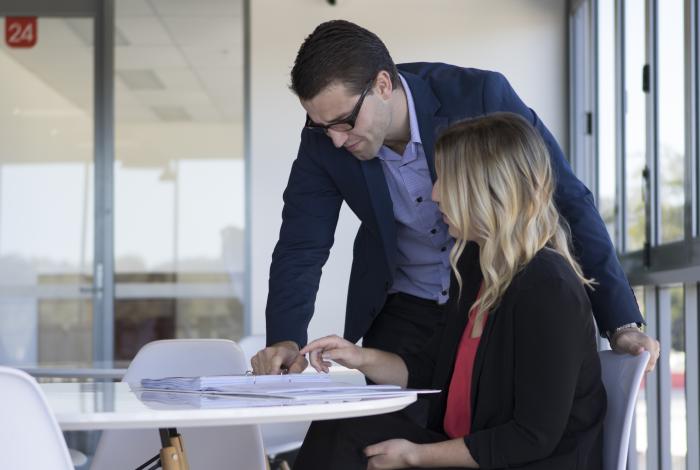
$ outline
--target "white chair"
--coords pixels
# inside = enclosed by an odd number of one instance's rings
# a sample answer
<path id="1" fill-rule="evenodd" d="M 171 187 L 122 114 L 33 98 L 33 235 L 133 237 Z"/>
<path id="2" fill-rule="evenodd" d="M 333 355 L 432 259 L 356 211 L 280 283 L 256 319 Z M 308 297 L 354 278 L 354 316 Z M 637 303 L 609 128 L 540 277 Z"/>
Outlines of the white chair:
<path id="1" fill-rule="evenodd" d="M 626 354 L 619 354 L 612 351 L 600 351 L 599 355 L 602 368 L 602 379 L 607 395 L 607 411 L 604 423 L 603 452 L 603 470 L 625 470 L 626 468 L 630 436 L 637 397 L 646 366 L 649 360 L 650 354 L 646 351 L 637 356 Z"/>
<path id="2" fill-rule="evenodd" d="M 263 445 L 266 453 L 273 459 L 277 455 L 295 450 L 301 447 L 302 444 L 311 422 L 305 422 L 284 423 L 276 424 L 264 424 L 260 426 L 262 435 Z M 239 341 L 239 345 L 244 352 L 248 366 L 250 366 L 250 360 L 255 354 L 266 346 L 266 339 L 265 335 L 251 335 L 243 338 Z"/>
<path id="3" fill-rule="evenodd" d="M 65 441 L 57 422 L 51 411 L 41 390 L 34 379 L 24 372 L 6 367 L 0 367 L 0 388 L 2 395 L 0 403 L 0 452 L 3 468 L 18 470 L 48 469 L 55 470 L 72 470 L 73 467 Z"/>
<path id="4" fill-rule="evenodd" d="M 130 383 L 139 383 L 142 378 L 158 378 L 178 376 L 225 375 L 240 374 L 246 372 L 246 362 L 242 351 L 233 341 L 220 339 L 180 339 L 155 341 L 143 346 L 129 366 L 123 381 Z M 203 428 L 182 428 L 177 431 L 182 435 L 189 464 L 192 469 L 242 469 L 259 470 L 267 468 L 258 425 Z M 91 470 L 120 470 L 136 468 L 157 454 L 161 447 L 158 431 L 154 429 L 141 430 L 111 430 L 103 432 L 96 451 Z"/>

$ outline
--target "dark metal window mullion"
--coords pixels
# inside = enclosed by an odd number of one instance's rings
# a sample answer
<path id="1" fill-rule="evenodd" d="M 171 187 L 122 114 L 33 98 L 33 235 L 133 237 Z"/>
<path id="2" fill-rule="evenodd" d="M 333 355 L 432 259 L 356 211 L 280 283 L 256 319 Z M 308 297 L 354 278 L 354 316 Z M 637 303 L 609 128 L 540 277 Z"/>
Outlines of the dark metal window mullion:
<path id="1" fill-rule="evenodd" d="M 599 45 L 598 30 L 598 0 L 591 0 L 590 29 L 589 33 L 591 38 L 590 45 L 592 59 L 590 76 L 591 90 L 592 95 L 590 101 L 591 102 L 590 111 L 587 116 L 588 120 L 587 129 L 591 137 L 591 150 L 590 157 L 592 161 L 592 170 L 594 177 L 594 188 L 596 200 L 600 200 L 600 179 L 599 175 L 600 167 L 599 159 L 600 153 L 599 122 L 600 118 L 599 99 L 599 58 L 598 49 Z"/>
<path id="2" fill-rule="evenodd" d="M 94 24 L 94 114 L 95 208 L 95 293 L 93 300 L 93 358 L 95 362 L 110 363 L 114 357 L 114 24 L 115 20 L 114 7 L 114 0 L 101 0 L 96 3 L 97 7 Z"/>
<path id="3" fill-rule="evenodd" d="M 684 289 L 685 335 L 685 388 L 687 431 L 687 455 L 686 468 L 700 468 L 700 457 L 699 453 L 700 441 L 700 382 L 698 344 L 699 333 L 698 322 L 698 283 L 685 283 Z"/>
<path id="4" fill-rule="evenodd" d="M 252 294 L 252 242 L 251 238 L 252 230 L 251 197 L 252 192 L 251 153 L 251 98 L 251 9 L 250 0 L 243 0 L 243 88 L 243 103 L 244 115 L 243 119 L 244 133 L 245 210 L 245 234 L 244 245 L 245 249 L 244 260 L 245 271 L 244 278 L 244 322 L 243 327 L 244 335 L 249 335 L 253 333 Z"/>
<path id="5" fill-rule="evenodd" d="M 698 100 L 697 82 L 698 78 L 698 62 L 697 57 L 698 45 L 697 28 L 698 22 L 696 2 L 692 0 L 685 0 L 684 19 L 684 36 L 686 45 L 684 58 L 685 68 L 685 75 L 684 86 L 686 99 L 685 114 L 685 151 L 684 208 L 684 239 L 688 241 L 697 236 L 698 194 L 697 190 L 698 184 L 697 165 L 698 161 Z"/>
<path id="6" fill-rule="evenodd" d="M 686 102 L 691 104 L 686 109 L 686 212 L 686 243 L 692 237 L 698 237 L 698 208 L 700 204 L 698 192 L 698 164 L 700 157 L 698 138 L 700 119 L 700 89 L 700 66 L 697 54 L 700 46 L 700 9 L 696 0 L 685 0 L 685 35 L 687 47 L 685 52 L 686 74 L 685 88 L 688 98 Z M 700 468 L 700 349 L 699 345 L 700 337 L 698 294 L 698 283 L 692 283 L 692 290 L 686 293 L 685 315 L 686 361 L 686 405 L 687 427 L 687 468 Z"/>
<path id="7" fill-rule="evenodd" d="M 661 346 L 660 358 L 657 365 L 658 375 L 657 381 L 658 391 L 658 426 L 659 466 L 660 470 L 672 470 L 671 447 L 671 373 L 669 360 L 672 347 L 672 340 L 671 325 L 672 321 L 671 302 L 671 289 L 665 286 L 657 287 L 657 337 Z"/>
<path id="8" fill-rule="evenodd" d="M 615 95 L 616 99 L 615 106 L 615 122 L 617 139 L 616 140 L 616 209 L 617 228 L 616 235 L 619 253 L 625 253 L 627 249 L 627 227 L 626 216 L 627 212 L 626 201 L 626 166 L 625 157 L 626 145 L 625 140 L 626 136 L 625 127 L 626 96 L 625 87 L 625 51 L 624 0 L 615 0 L 615 18 L 614 22 L 615 46 Z"/>
<path id="9" fill-rule="evenodd" d="M 646 6 L 647 16 L 647 32 L 645 36 L 647 60 L 646 73 L 642 72 L 647 88 L 646 106 L 647 110 L 646 141 L 647 156 L 646 161 L 646 185 L 647 195 L 645 199 L 646 225 L 646 235 L 645 246 L 647 265 L 649 266 L 649 256 L 651 248 L 658 245 L 659 234 L 660 208 L 658 202 L 658 112 L 658 46 L 657 34 L 658 30 L 656 10 L 658 4 L 656 0 L 647 0 Z"/>
<path id="10" fill-rule="evenodd" d="M 660 467 L 660 434 L 661 436 L 660 423 L 659 404 L 660 392 L 659 388 L 660 364 L 657 364 L 655 370 L 646 375 L 646 382 L 645 391 L 647 418 L 647 457 L 646 466 L 647 470 L 658 470 Z M 659 331 L 658 313 L 659 299 L 658 293 L 659 288 L 652 285 L 644 286 L 644 309 L 646 313 L 646 322 L 647 322 L 646 333 L 653 337 L 658 337 Z"/>

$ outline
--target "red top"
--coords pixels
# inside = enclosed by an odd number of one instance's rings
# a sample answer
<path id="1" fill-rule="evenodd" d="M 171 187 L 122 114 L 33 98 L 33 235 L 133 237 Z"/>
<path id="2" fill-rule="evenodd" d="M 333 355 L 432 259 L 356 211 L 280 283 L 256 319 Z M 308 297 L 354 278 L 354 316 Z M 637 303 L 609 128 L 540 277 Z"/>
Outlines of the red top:
<path id="1" fill-rule="evenodd" d="M 458 349 L 455 365 L 448 392 L 446 410 L 443 425 L 446 434 L 452 438 L 464 437 L 470 434 L 471 418 L 471 386 L 474 363 L 481 336 L 471 338 L 475 324 L 476 313 L 473 308 L 469 313 L 468 323 L 463 333 Z M 482 330 L 488 315 L 486 311 L 481 320 Z M 481 287 L 477 297 L 477 300 L 481 294 Z"/>

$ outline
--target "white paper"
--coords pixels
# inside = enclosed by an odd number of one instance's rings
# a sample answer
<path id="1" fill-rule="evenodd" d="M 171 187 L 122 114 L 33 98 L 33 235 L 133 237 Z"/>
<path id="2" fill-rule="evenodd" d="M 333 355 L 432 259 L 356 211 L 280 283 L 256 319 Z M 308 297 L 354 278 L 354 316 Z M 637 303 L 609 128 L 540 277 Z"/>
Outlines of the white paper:
<path id="1" fill-rule="evenodd" d="M 234 402 L 248 399 L 269 399 L 269 403 L 261 406 L 276 404 L 295 404 L 315 402 L 351 401 L 363 399 L 396 397 L 421 393 L 436 393 L 440 390 L 423 390 L 403 389 L 396 385 L 356 385 L 334 381 L 326 374 L 290 374 L 286 375 L 179 377 L 174 377 L 159 379 L 143 379 L 141 385 L 143 391 L 186 392 L 204 394 L 211 396 L 226 396 Z M 177 400 L 174 396 L 168 400 Z"/>

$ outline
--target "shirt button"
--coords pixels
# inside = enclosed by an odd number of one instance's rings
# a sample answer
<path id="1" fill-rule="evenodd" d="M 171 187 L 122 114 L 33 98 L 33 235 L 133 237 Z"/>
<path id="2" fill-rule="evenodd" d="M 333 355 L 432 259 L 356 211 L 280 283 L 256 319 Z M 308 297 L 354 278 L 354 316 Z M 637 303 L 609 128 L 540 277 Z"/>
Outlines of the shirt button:
<path id="1" fill-rule="evenodd" d="M 445 252 L 447 248 L 448 247 L 443 246 L 442 248 L 441 246 L 441 252 Z"/>
<path id="2" fill-rule="evenodd" d="M 418 197 L 416 200 L 417 203 L 419 203 L 423 202 L 423 198 L 422 197 Z"/>
<path id="3" fill-rule="evenodd" d="M 437 233 L 437 229 L 434 228 L 430 230 L 431 235 L 432 234 L 436 234 Z"/>
<path id="4" fill-rule="evenodd" d="M 444 290 L 440 293 L 444 296 L 448 294 L 447 290 Z"/>

